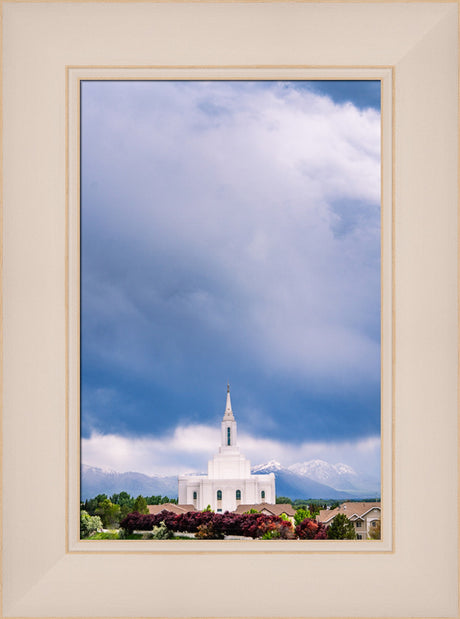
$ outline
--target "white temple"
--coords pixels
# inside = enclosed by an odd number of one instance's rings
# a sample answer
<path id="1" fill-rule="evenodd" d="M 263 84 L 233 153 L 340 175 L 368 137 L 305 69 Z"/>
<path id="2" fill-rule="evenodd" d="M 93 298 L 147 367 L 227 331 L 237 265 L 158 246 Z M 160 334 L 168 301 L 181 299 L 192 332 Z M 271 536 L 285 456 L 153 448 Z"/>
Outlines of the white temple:
<path id="1" fill-rule="evenodd" d="M 218 453 L 208 463 L 208 475 L 179 475 L 178 504 L 193 504 L 196 510 L 203 510 L 209 505 L 214 512 L 234 511 L 241 504 L 252 504 L 267 503 L 272 504 L 276 503 L 275 484 L 275 477 L 273 473 L 262 475 L 251 474 L 250 461 L 241 454 L 237 442 L 237 425 L 232 411 L 229 386 L 227 386 L 227 395 L 226 408 L 221 424 L 221 443 Z"/>

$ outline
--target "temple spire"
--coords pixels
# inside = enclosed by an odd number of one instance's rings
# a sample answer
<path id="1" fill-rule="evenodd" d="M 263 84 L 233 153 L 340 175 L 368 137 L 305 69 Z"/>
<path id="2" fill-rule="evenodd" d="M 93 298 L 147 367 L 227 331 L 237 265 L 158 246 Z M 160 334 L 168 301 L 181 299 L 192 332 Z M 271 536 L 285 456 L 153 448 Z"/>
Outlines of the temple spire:
<path id="1" fill-rule="evenodd" d="M 226 407 L 224 415 L 224 420 L 233 419 L 234 419 L 233 413 L 231 405 L 230 392 L 230 387 L 228 382 L 227 386 L 227 390 Z"/>

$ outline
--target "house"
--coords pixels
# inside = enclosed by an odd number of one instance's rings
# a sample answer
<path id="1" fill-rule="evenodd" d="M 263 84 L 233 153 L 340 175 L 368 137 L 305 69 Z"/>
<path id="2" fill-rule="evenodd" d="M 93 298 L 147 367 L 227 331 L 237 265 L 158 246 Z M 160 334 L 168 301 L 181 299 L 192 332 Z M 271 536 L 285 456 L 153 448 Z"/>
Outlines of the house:
<path id="1" fill-rule="evenodd" d="M 237 441 L 237 424 L 232 410 L 229 387 L 227 384 L 227 396 L 225 412 L 221 424 L 221 443 L 218 453 L 208 463 L 208 475 L 180 475 L 178 481 L 178 496 L 180 504 L 193 504 L 194 508 L 198 510 L 206 509 L 208 505 L 216 512 L 234 511 L 241 505 L 253 504 L 258 505 L 262 503 L 274 504 L 276 499 L 274 474 L 252 474 L 249 460 L 241 454 Z"/>
<path id="2" fill-rule="evenodd" d="M 175 514 L 180 514 L 192 511 L 196 511 L 194 505 L 184 505 L 169 503 L 163 503 L 165 504 L 152 505 L 148 505 L 149 514 L 153 514 L 155 515 L 159 513 L 164 510 L 171 512 Z"/>
<path id="3" fill-rule="evenodd" d="M 370 539 L 369 533 L 376 524 L 381 518 L 381 506 L 380 502 L 345 502 L 335 509 L 321 510 L 316 520 L 327 526 L 331 524 L 335 516 L 339 514 L 345 514 L 350 521 L 354 524 L 357 539 Z"/>
<path id="4" fill-rule="evenodd" d="M 239 505 L 235 511 L 235 513 L 241 514 L 254 510 L 264 514 L 278 516 L 284 515 L 288 517 L 294 525 L 294 518 L 296 511 L 291 504 L 275 504 L 261 503 L 259 504 L 253 504 Z"/>

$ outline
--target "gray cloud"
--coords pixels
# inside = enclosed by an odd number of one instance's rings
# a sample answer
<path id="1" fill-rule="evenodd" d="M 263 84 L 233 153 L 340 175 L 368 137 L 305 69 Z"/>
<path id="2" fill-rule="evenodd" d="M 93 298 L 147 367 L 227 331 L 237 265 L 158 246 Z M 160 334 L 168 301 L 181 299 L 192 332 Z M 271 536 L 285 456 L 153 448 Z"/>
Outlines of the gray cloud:
<path id="1" fill-rule="evenodd" d="M 180 375 L 192 356 L 224 356 L 302 385 L 307 380 L 311 391 L 340 390 L 345 382 L 355 388 L 378 388 L 380 369 L 379 229 L 380 119 L 375 110 L 359 110 L 350 104 L 340 105 L 306 90 L 246 83 L 237 88 L 225 83 L 130 83 L 84 84 L 83 115 L 83 312 L 87 354 L 125 370 L 161 380 Z"/>

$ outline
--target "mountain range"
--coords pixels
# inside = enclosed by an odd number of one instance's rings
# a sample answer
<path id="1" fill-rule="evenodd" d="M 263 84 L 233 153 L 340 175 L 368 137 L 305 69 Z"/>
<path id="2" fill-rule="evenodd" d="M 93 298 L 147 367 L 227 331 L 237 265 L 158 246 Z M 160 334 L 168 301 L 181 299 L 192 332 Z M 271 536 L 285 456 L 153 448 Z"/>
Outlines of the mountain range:
<path id="1" fill-rule="evenodd" d="M 293 464 L 288 467 L 282 466 L 278 461 L 272 461 L 252 467 L 252 473 L 263 474 L 274 473 L 276 482 L 276 494 L 294 499 L 329 499 L 344 500 L 364 498 L 380 497 L 380 481 L 358 473 L 348 465 L 339 463 L 334 465 L 321 460 L 313 460 L 306 462 Z M 177 498 L 178 486 L 177 476 L 148 475 L 136 472 L 121 473 L 113 470 L 94 467 L 82 464 L 81 475 L 81 499 L 85 500 L 100 494 L 109 495 L 125 491 L 134 496 L 142 495 L 144 496 L 159 495 Z"/>
<path id="2" fill-rule="evenodd" d="M 283 467 L 279 462 L 272 460 L 265 464 L 252 467 L 252 473 L 265 474 L 273 472 L 275 475 L 277 496 L 285 496 L 291 498 L 334 499 L 368 498 L 380 496 L 380 483 L 378 479 L 373 479 L 364 475 L 360 475 L 350 466 L 340 463 L 334 465 L 319 459 Z"/>

